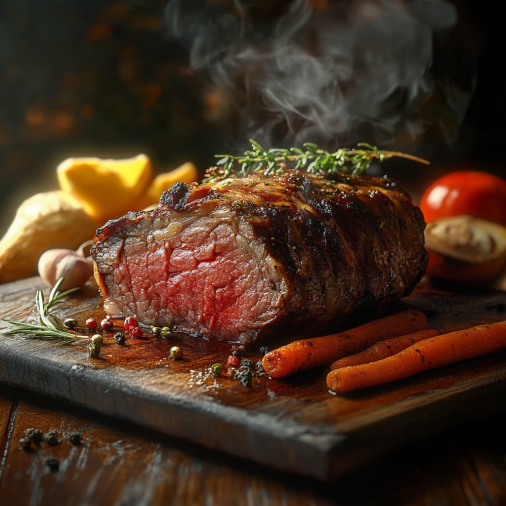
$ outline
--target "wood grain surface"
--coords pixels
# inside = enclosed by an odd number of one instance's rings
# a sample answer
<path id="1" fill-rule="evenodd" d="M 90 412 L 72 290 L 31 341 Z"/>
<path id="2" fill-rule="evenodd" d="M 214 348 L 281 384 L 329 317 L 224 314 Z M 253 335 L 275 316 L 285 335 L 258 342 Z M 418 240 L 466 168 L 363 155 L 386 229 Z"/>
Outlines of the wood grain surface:
<path id="1" fill-rule="evenodd" d="M 261 463 L 323 479 L 346 472 L 408 441 L 500 409 L 506 388 L 506 356 L 502 354 L 475 359 L 384 386 L 338 397 L 330 394 L 325 387 L 325 371 L 316 371 L 283 381 L 257 378 L 251 390 L 232 380 L 210 378 L 199 386 L 197 375 L 216 362 L 225 362 L 230 350 L 229 346 L 180 335 L 174 337 L 169 343 L 157 338 L 129 339 L 126 347 L 116 346 L 111 333 L 105 333 L 105 345 L 99 360 L 87 358 L 85 340 L 70 346 L 56 347 L 50 343 L 17 336 L 2 337 L 0 344 L 0 381 L 62 399 L 160 431 Z M 406 302 L 423 310 L 429 318 L 430 326 L 449 330 L 505 319 L 506 293 L 457 294 L 422 285 Z M 4 317 L 26 317 L 32 309 L 35 290 L 43 285 L 37 277 L 0 287 L 0 314 Z M 79 319 L 82 333 L 84 320 L 91 315 L 101 319 L 103 315 L 95 287 L 90 285 L 83 292 L 72 297 L 60 314 Z M 186 357 L 180 361 L 170 361 L 168 351 L 172 344 L 180 344 Z M 246 356 L 255 360 L 260 358 L 258 350 L 251 349 Z"/>
<path id="2" fill-rule="evenodd" d="M 340 478 L 324 483 L 267 468 L 120 421 L 29 393 L 0 387 L 0 402 L 2 422 L 0 441 L 2 448 L 7 448 L 0 469 L 0 505 L 5 506 L 166 506 L 228 505 L 247 506 L 383 506 L 500 506 L 506 502 L 506 412 L 471 424 L 464 424 L 436 436 L 408 445 Z M 52 447 L 42 443 L 27 453 L 18 449 L 19 439 L 29 427 L 58 430 L 60 443 Z M 69 444 L 68 433 L 78 430 L 83 433 L 83 444 L 77 447 Z M 47 458 L 56 458 L 60 464 L 58 472 L 51 471 L 46 464 Z"/>

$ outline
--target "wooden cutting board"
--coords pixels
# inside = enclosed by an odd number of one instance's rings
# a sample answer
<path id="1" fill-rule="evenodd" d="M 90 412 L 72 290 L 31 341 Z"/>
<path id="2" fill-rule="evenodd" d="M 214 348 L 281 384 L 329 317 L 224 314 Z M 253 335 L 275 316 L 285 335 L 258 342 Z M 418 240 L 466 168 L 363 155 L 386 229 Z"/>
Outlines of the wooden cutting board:
<path id="1" fill-rule="evenodd" d="M 160 338 L 128 339 L 125 347 L 116 345 L 111 333 L 105 333 L 105 344 L 98 359 L 88 359 L 85 340 L 65 347 L 20 336 L 0 336 L 0 382 L 25 388 L 156 429 L 163 432 L 264 464 L 325 480 L 347 471 L 403 443 L 505 407 L 506 381 L 506 353 L 474 359 L 383 386 L 338 396 L 329 393 L 325 385 L 326 371 L 315 371 L 280 382 L 264 377 L 254 379 L 253 388 L 243 388 L 239 382 L 228 379 L 205 378 L 208 367 L 217 362 L 225 363 L 230 350 L 228 345 L 177 335 L 168 343 Z M 431 328 L 459 329 L 486 322 L 506 320 L 506 294 L 497 292 L 462 295 L 438 290 L 422 283 L 406 303 L 425 312 Z M 35 290 L 44 287 L 39 277 L 0 286 L 0 317 L 23 318 L 32 312 Z M 60 316 L 77 318 L 82 334 L 87 317 L 104 318 L 96 286 L 90 283 L 84 290 L 70 298 L 59 312 Z M 179 344 L 185 352 L 183 360 L 173 361 L 167 357 L 172 344 Z M 245 357 L 259 360 L 258 348 Z"/>

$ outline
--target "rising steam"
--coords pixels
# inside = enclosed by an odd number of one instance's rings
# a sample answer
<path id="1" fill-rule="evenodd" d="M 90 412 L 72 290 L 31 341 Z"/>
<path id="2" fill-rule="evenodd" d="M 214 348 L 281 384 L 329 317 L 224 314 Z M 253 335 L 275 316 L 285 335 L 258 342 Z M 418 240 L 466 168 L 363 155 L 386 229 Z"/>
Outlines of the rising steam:
<path id="1" fill-rule="evenodd" d="M 251 136 L 269 145 L 275 142 L 289 144 L 313 140 L 331 148 L 336 145 L 361 140 L 397 147 L 416 144 L 431 125 L 423 108 L 434 89 L 435 83 L 430 71 L 433 61 L 433 32 L 449 29 L 457 22 L 456 8 L 445 0 L 365 0 L 325 2 L 328 6 L 319 10 L 315 6 L 323 3 L 300 0 L 279 3 L 287 6 L 273 25 L 267 25 L 256 20 L 254 2 L 239 1 L 172 0 L 167 8 L 167 19 L 170 33 L 190 48 L 190 62 L 193 69 L 207 73 L 211 81 L 241 111 L 243 140 Z M 440 114 L 459 124 L 467 106 L 470 95 L 456 93 L 444 96 L 450 88 L 444 88 Z"/>

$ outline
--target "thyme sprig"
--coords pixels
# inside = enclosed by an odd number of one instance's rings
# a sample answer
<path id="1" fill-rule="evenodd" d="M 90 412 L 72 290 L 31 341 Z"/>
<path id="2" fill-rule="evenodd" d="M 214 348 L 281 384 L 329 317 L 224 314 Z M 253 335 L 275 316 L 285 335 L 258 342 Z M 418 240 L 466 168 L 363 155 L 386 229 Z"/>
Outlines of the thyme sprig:
<path id="1" fill-rule="evenodd" d="M 22 334 L 43 339 L 60 341 L 60 344 L 68 344 L 82 338 L 86 338 L 86 336 L 78 336 L 75 332 L 72 334 L 65 328 L 62 321 L 53 314 L 50 313 L 50 309 L 63 302 L 61 299 L 80 288 L 73 288 L 60 293 L 59 289 L 64 280 L 63 276 L 56 283 L 51 290 L 47 302 L 44 302 L 44 296 L 42 290 L 36 291 L 35 303 L 37 311 L 33 312 L 39 321 L 39 325 L 32 324 L 15 320 L 5 319 L 3 320 L 14 326 L 0 332 L 4 335 Z"/>
<path id="2" fill-rule="evenodd" d="M 430 164 L 426 160 L 404 153 L 393 151 L 383 151 L 367 143 L 358 143 L 358 149 L 341 148 L 334 152 L 327 152 L 314 143 L 309 142 L 304 144 L 305 150 L 293 147 L 289 149 L 273 149 L 265 150 L 257 141 L 251 140 L 252 149 L 245 152 L 243 156 L 223 155 L 214 155 L 219 159 L 216 167 L 210 168 L 203 182 L 220 181 L 234 176 L 241 177 L 246 177 L 253 172 L 261 172 L 265 175 L 280 174 L 288 170 L 304 170 L 309 173 L 327 176 L 341 172 L 355 176 L 363 174 L 375 159 L 380 162 L 393 157 L 398 157 L 426 164 Z"/>

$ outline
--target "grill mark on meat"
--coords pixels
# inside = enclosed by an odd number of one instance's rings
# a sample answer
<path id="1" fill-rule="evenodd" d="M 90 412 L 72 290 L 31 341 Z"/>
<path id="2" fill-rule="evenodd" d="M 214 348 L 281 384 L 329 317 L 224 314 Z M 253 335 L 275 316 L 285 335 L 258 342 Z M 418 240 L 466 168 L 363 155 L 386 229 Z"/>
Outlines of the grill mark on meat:
<path id="1" fill-rule="evenodd" d="M 424 273 L 428 257 L 423 247 L 423 216 L 400 187 L 389 188 L 389 180 L 368 177 L 352 178 L 343 175 L 336 182 L 302 174 L 290 173 L 270 178 L 251 177 L 204 185 L 177 183 L 161 197 L 159 205 L 154 211 L 134 213 L 108 223 L 97 231 L 93 253 L 96 264 L 96 276 L 105 298 L 105 310 L 135 316 L 144 323 L 161 326 L 175 322 L 183 331 L 211 338 L 247 342 L 262 338 L 278 330 L 315 330 L 329 323 L 338 323 L 362 307 L 374 306 L 386 309 L 411 291 Z"/>

